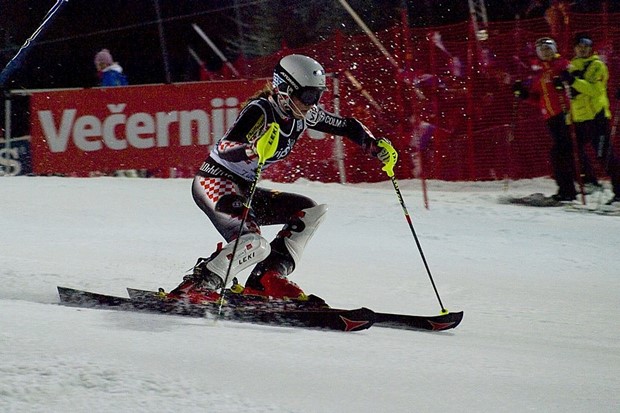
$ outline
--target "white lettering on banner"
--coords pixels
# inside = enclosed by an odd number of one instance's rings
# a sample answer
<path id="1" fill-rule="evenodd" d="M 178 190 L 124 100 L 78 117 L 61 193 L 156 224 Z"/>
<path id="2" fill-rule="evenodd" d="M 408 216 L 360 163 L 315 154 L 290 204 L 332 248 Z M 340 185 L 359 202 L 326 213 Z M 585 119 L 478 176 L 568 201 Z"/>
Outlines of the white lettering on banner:
<path id="1" fill-rule="evenodd" d="M 193 121 L 198 127 L 198 140 L 199 144 L 209 144 L 208 140 L 209 136 L 208 132 L 209 126 L 209 120 L 207 114 L 201 110 L 195 110 L 191 111 L 182 111 L 180 121 L 180 146 L 188 146 L 192 144 L 192 129 Z M 212 110 L 213 127 L 217 124 L 215 117 L 215 112 L 219 112 L 219 110 Z M 218 134 L 217 136 L 222 136 Z"/>
<path id="2" fill-rule="evenodd" d="M 159 147 L 169 147 L 168 131 L 170 125 L 178 121 L 178 114 L 177 110 L 172 112 L 159 112 L 156 114 L 157 120 L 157 136 L 162 137 L 158 140 L 157 145 Z"/>
<path id="3" fill-rule="evenodd" d="M 63 114 L 59 130 L 55 129 L 52 113 L 51 111 L 39 111 L 37 114 L 47 140 L 50 151 L 55 153 L 58 152 L 65 152 L 67 148 L 68 140 L 70 133 L 77 111 L 76 109 L 68 109 L 63 111 Z"/>
<path id="4" fill-rule="evenodd" d="M 170 146 L 170 128 L 178 123 L 178 145 L 189 146 L 195 143 L 199 145 L 209 145 L 224 134 L 227 129 L 233 125 L 239 112 L 239 100 L 234 97 L 224 99 L 220 98 L 211 99 L 211 112 L 200 109 L 151 113 L 142 112 L 132 113 L 124 113 L 128 104 L 123 103 L 106 105 L 110 115 L 102 120 L 91 114 L 77 116 L 77 108 L 64 109 L 58 125 L 51 110 L 39 110 L 37 115 L 50 151 L 55 153 L 66 152 L 71 140 L 78 149 L 87 152 L 97 151 L 106 148 L 114 150 L 124 150 L 128 148 L 143 149 Z"/>
<path id="5" fill-rule="evenodd" d="M 152 117 L 146 113 L 137 113 L 129 117 L 127 121 L 126 133 L 127 141 L 133 148 L 144 149 L 155 147 L 155 142 L 153 135 L 155 132 L 155 123 Z M 159 112 L 157 116 L 159 119 Z M 147 135 L 143 137 L 140 135 Z"/>
<path id="6" fill-rule="evenodd" d="M 112 115 L 106 118 L 103 123 L 103 135 L 100 133 L 93 136 L 103 136 L 103 139 L 107 147 L 114 150 L 122 150 L 127 148 L 127 142 L 116 137 L 115 133 L 117 126 L 122 125 L 126 123 L 126 115 L 122 114 L 127 104 L 121 104 L 117 105 L 111 104 L 106 106 Z M 100 120 L 93 116 L 97 122 Z M 98 150 L 102 148 L 100 147 L 92 150 Z"/>
<path id="7" fill-rule="evenodd" d="M 224 120 L 223 119 L 223 112 L 221 108 L 224 104 L 224 99 L 213 99 L 211 102 L 212 108 L 213 106 L 212 115 L 213 124 L 212 127 L 213 131 L 216 136 L 223 136 L 224 132 L 223 125 Z"/>
<path id="8" fill-rule="evenodd" d="M 84 151 L 96 151 L 102 149 L 102 143 L 98 140 L 89 140 L 88 138 L 100 136 L 101 134 L 101 124 L 96 116 L 86 115 L 88 116 L 83 116 L 76 119 L 73 131 L 74 141 L 77 147 Z"/>
<path id="9" fill-rule="evenodd" d="M 19 153 L 18 148 L 4 148 L 0 150 L 0 176 L 15 176 L 20 174 L 21 170 L 21 164 L 19 160 Z"/>

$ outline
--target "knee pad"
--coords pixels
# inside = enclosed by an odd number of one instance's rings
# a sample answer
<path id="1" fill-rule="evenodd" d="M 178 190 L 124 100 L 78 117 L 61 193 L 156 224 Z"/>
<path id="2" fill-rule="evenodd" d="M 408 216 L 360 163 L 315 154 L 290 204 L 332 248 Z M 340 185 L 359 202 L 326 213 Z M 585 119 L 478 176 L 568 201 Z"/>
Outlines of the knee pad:
<path id="1" fill-rule="evenodd" d="M 244 207 L 245 198 L 239 195 L 235 194 L 226 194 L 221 197 L 215 204 L 215 211 L 222 212 L 231 215 L 235 216 L 235 215 L 239 216 L 243 213 Z"/>
<path id="2" fill-rule="evenodd" d="M 286 224 L 282 231 L 277 235 L 283 239 L 285 245 L 296 266 L 299 263 L 306 245 L 324 219 L 328 208 L 326 204 L 321 204 L 300 211 L 290 222 Z"/>
<path id="3" fill-rule="evenodd" d="M 215 211 L 229 215 L 233 219 L 240 219 L 244 213 L 246 198 L 236 194 L 227 194 L 220 198 L 215 205 Z M 245 223 L 245 230 L 255 233 L 260 234 L 260 228 L 256 222 L 254 211 L 250 208 Z M 226 234 L 222 233 L 226 239 L 227 238 Z"/>
<path id="4" fill-rule="evenodd" d="M 230 242 L 215 255 L 206 265 L 208 269 L 225 280 L 227 271 L 230 264 L 230 260 L 233 259 L 230 273 L 228 279 L 228 283 L 232 282 L 232 278 L 241 271 L 260 262 L 266 258 L 271 251 L 270 245 L 265 238 L 255 233 L 248 233 L 240 237 L 234 259 L 232 256 L 235 241 Z"/>

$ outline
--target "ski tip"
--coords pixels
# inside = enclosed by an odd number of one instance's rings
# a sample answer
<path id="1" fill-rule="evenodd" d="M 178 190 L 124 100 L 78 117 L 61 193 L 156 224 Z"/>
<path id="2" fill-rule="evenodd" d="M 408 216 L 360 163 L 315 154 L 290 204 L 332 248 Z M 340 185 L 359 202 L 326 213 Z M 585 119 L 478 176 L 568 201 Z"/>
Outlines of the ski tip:
<path id="1" fill-rule="evenodd" d="M 457 317 L 462 317 L 464 312 L 462 311 L 447 311 L 446 309 L 446 313 L 441 313 L 441 315 L 451 315 Z"/>
<path id="2" fill-rule="evenodd" d="M 429 320 L 429 324 L 431 325 L 431 330 L 436 331 L 440 331 L 444 330 L 453 329 L 457 327 L 461 322 L 463 318 L 463 311 L 455 312 L 448 312 L 446 309 L 446 313 L 443 313 L 433 321 Z"/>
<path id="3" fill-rule="evenodd" d="M 461 320 L 463 317 L 464 312 L 462 311 L 450 311 L 447 309 L 442 309 L 440 313 L 437 317 L 437 318 L 441 318 L 457 320 Z"/>

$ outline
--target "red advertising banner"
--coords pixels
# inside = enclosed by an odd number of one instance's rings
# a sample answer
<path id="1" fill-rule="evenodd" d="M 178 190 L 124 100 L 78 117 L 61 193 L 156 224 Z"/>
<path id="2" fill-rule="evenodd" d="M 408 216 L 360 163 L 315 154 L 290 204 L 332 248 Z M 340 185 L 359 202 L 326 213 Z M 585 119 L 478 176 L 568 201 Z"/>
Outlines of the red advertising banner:
<path id="1" fill-rule="evenodd" d="M 162 170 L 168 168 L 186 168 L 194 171 L 206 157 L 211 146 L 234 122 L 244 101 L 265 85 L 265 79 L 254 80 L 196 83 L 38 92 L 31 94 L 32 165 L 34 174 L 72 174 L 85 176 L 95 171 L 106 173 L 121 169 L 141 169 Z"/>
<path id="2" fill-rule="evenodd" d="M 245 100 L 264 87 L 266 79 L 204 82 L 177 84 L 32 92 L 30 101 L 32 169 L 35 174 L 58 174 L 78 176 L 89 176 L 95 174 L 111 174 L 118 170 L 145 170 L 156 177 L 192 176 L 206 157 L 212 146 L 235 121 Z M 301 178 L 325 182 L 338 182 L 345 178 L 348 182 L 375 181 L 385 179 L 378 163 L 368 167 L 369 156 L 363 153 L 358 146 L 344 139 L 342 164 L 339 169 L 335 138 L 316 131 L 309 131 L 300 140 L 288 158 L 264 170 L 263 178 L 284 182 L 291 182 Z M 323 101 L 329 111 L 331 94 L 326 92 Z"/>

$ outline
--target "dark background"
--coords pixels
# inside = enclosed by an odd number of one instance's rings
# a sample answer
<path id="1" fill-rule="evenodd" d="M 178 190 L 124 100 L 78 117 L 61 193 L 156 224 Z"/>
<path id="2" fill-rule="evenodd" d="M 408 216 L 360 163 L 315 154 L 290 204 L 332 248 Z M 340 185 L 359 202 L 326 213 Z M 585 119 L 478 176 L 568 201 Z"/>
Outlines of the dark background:
<path id="1" fill-rule="evenodd" d="M 203 59 L 209 69 L 218 70 L 223 63 L 190 26 L 196 22 L 232 62 L 239 56 L 250 58 L 274 53 L 284 44 L 291 48 L 318 42 L 340 30 L 346 33 L 359 32 L 359 27 L 337 0 L 228 0 L 210 1 L 188 0 L 71 0 L 65 3 L 24 55 L 24 59 L 6 82 L 6 88 L 55 88 L 96 86 L 97 78 L 93 62 L 94 54 L 102 48 L 110 49 L 115 60 L 120 63 L 132 84 L 160 83 L 198 80 L 199 67 L 187 51 L 189 46 Z M 349 4 L 358 12 L 374 32 L 401 23 L 401 9 L 406 8 L 411 26 L 438 26 L 465 21 L 469 18 L 468 0 L 384 0 L 380 1 L 350 0 Z M 0 0 L 0 68 L 4 68 L 42 22 L 56 0 Z M 550 2 L 545 0 L 486 0 L 489 21 L 541 17 Z M 604 1 L 577 0 L 570 2 L 574 12 L 602 12 Z M 610 12 L 620 11 L 620 1 L 609 1 L 606 8 Z M 169 63 L 166 72 L 164 53 Z M 159 29 L 163 31 L 163 49 Z M 161 13 L 158 20 L 156 5 Z"/>

